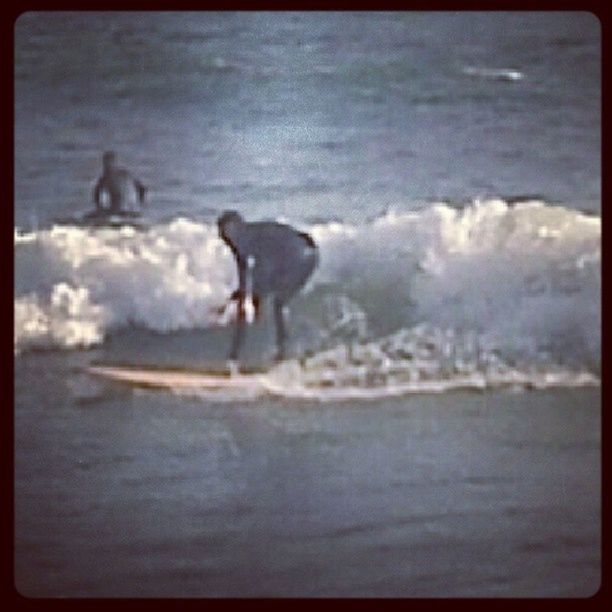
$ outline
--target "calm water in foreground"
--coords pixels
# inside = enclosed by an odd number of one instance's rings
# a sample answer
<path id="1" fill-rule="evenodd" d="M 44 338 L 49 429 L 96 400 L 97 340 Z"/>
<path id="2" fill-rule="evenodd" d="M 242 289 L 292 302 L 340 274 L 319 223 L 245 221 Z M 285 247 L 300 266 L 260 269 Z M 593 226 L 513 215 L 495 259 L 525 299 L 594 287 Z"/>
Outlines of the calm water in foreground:
<path id="1" fill-rule="evenodd" d="M 37 384 L 16 383 L 16 570 L 18 590 L 30 596 L 494 596 L 587 596 L 598 590 L 600 570 L 600 389 L 517 392 L 458 393 L 359 403 L 264 402 L 218 403 L 98 383 L 92 387 L 77 371 L 71 377 L 58 376 L 64 358 L 40 354 L 21 359 L 17 367 L 18 381 L 37 380 Z M 46 403 L 34 401 L 44 391 Z"/>

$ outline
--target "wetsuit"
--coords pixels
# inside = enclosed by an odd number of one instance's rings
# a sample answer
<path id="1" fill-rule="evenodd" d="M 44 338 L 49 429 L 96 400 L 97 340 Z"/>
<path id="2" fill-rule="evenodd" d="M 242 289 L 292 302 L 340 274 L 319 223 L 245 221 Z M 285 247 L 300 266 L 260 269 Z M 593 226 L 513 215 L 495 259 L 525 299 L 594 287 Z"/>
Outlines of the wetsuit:
<path id="1" fill-rule="evenodd" d="M 273 300 L 277 343 L 277 359 L 284 359 L 286 334 L 285 323 L 285 305 L 304 285 L 313 272 L 318 262 L 318 250 L 311 237 L 287 225 L 271 222 L 246 223 L 237 213 L 230 212 L 223 215 L 219 220 L 220 234 L 233 252 L 237 262 L 239 277 L 239 285 L 232 298 L 238 300 L 238 313 L 235 332 L 229 359 L 237 359 L 243 338 L 245 318 L 245 299 L 251 294 L 257 312 L 263 300 L 269 297 Z"/>
<path id="2" fill-rule="evenodd" d="M 107 210 L 113 214 L 120 214 L 124 211 L 123 207 L 125 203 L 129 201 L 131 192 L 135 189 L 138 199 L 139 204 L 143 204 L 146 188 L 140 181 L 136 179 L 126 170 L 115 166 L 115 155 L 109 152 L 104 155 L 104 170 L 94 189 L 93 196 L 97 211 L 106 211 L 103 207 L 101 197 L 103 192 L 108 195 L 110 204 Z"/>

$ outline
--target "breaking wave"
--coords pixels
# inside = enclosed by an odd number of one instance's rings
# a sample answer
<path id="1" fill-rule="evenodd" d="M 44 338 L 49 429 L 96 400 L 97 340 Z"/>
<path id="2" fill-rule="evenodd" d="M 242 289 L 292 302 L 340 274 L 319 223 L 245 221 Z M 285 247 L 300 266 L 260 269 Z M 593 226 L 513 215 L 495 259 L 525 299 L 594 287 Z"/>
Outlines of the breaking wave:
<path id="1" fill-rule="evenodd" d="M 319 377 L 358 378 L 367 386 L 390 377 L 406 382 L 476 373 L 492 380 L 493 372 L 539 372 L 538 376 L 562 371 L 599 373 L 601 342 L 601 218 L 539 201 L 510 204 L 501 200 L 486 200 L 460 210 L 441 203 L 417 212 L 389 212 L 374 220 L 357 224 L 338 222 L 320 223 L 300 228 L 309 231 L 320 246 L 321 264 L 303 295 L 296 299 L 295 341 L 309 355 L 301 362 L 304 377 L 315 371 Z M 182 217 L 141 230 L 128 227 L 113 229 L 57 226 L 32 232 L 15 230 L 15 352 L 38 348 L 86 348 L 102 343 L 109 332 L 133 325 L 161 332 L 225 325 L 232 313 L 218 314 L 238 281 L 231 253 L 218 238 L 215 225 Z M 300 320 L 309 330 L 308 342 L 300 340 Z"/>

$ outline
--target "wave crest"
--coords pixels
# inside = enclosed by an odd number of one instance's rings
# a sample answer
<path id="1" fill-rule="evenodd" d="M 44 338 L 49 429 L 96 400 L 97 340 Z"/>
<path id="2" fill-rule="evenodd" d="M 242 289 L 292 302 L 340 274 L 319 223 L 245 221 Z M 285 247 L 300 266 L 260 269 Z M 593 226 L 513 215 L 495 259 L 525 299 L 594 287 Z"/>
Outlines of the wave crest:
<path id="1" fill-rule="evenodd" d="M 304 227 L 320 246 L 321 262 L 305 295 L 296 300 L 298 314 L 319 332 L 319 350 L 343 343 L 375 341 L 403 329 L 409 331 L 425 324 L 432 334 L 451 334 L 457 351 L 471 335 L 486 354 L 497 354 L 507 362 L 548 360 L 598 370 L 601 339 L 601 219 L 574 210 L 537 201 L 509 204 L 501 200 L 486 200 L 459 210 L 441 202 L 419 212 L 391 212 L 362 224 L 331 222 Z M 238 281 L 231 253 L 220 240 L 213 224 L 178 218 L 143 231 L 131 229 L 93 229 L 59 226 L 31 233 L 16 231 L 15 350 L 42 346 L 69 347 L 98 345 L 109 331 L 136 324 L 159 332 L 222 325 L 217 309 L 223 305 Z M 322 303 L 328 304 L 325 317 L 319 313 Z"/>

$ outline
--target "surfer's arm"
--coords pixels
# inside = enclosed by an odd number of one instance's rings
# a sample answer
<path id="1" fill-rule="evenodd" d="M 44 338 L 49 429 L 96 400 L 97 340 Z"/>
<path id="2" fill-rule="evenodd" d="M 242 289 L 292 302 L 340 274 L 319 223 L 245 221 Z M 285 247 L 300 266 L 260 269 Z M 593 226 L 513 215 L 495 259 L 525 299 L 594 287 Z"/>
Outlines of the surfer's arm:
<path id="1" fill-rule="evenodd" d="M 239 259 L 238 262 L 239 284 L 238 288 L 233 291 L 229 298 L 228 303 L 235 301 L 239 303 L 243 302 L 245 298 L 245 269 L 244 262 Z"/>
<path id="2" fill-rule="evenodd" d="M 238 292 L 243 298 L 253 294 L 253 279 L 256 262 L 256 259 L 253 255 L 249 254 L 244 257 L 240 257 L 238 261 L 239 283 Z"/>
<path id="3" fill-rule="evenodd" d="M 239 279 L 239 286 L 231 294 L 224 305 L 217 309 L 217 314 L 224 314 L 229 306 L 232 302 L 237 302 L 239 311 L 244 299 L 244 267 L 242 259 L 237 254 L 235 250 L 234 252 L 238 269 Z"/>
<path id="4" fill-rule="evenodd" d="M 237 302 L 239 310 L 240 310 L 245 298 L 245 293 L 244 289 L 245 285 L 245 275 L 243 263 L 240 259 L 237 259 L 238 268 L 239 276 L 239 285 L 237 289 L 235 289 L 229 297 L 226 303 L 217 310 L 218 314 L 224 313 L 228 307 L 232 302 Z"/>
<path id="5" fill-rule="evenodd" d="M 253 274 L 256 261 L 254 256 L 249 255 L 244 258 L 240 257 L 238 260 L 239 286 L 230 297 L 230 301 L 237 301 L 239 315 L 248 319 L 259 316 L 259 298 L 253 292 Z M 253 309 L 248 315 L 246 312 L 246 308 Z"/>

